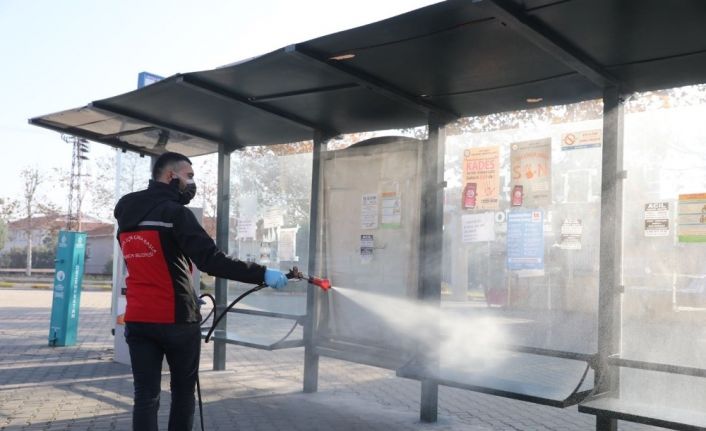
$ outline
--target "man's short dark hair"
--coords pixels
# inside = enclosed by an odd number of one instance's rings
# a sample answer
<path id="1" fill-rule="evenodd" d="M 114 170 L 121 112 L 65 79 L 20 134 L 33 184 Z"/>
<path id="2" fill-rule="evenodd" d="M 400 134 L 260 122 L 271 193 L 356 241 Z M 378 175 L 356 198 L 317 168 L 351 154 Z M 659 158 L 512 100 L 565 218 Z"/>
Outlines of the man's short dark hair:
<path id="1" fill-rule="evenodd" d="M 162 175 L 166 168 L 173 167 L 176 163 L 184 161 L 191 165 L 192 163 L 189 158 L 180 153 L 172 152 L 166 152 L 159 156 L 155 162 L 152 169 L 152 179 L 156 180 Z"/>

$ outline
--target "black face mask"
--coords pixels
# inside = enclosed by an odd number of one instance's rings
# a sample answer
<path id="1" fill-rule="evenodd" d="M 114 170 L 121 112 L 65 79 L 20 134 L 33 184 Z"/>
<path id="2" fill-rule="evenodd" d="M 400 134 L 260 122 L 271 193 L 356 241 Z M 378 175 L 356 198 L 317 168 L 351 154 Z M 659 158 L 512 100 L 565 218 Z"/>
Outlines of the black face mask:
<path id="1" fill-rule="evenodd" d="M 180 203 L 184 205 L 188 205 L 190 202 L 195 196 L 197 188 L 196 187 L 196 183 L 192 182 L 191 183 L 187 183 L 186 188 L 185 190 L 181 192 L 180 197 Z"/>
<path id="2" fill-rule="evenodd" d="M 179 191 L 179 203 L 183 205 L 188 205 L 195 196 L 196 192 L 196 183 L 192 182 L 186 184 L 186 187 L 184 191 L 179 190 L 180 182 L 181 181 L 177 178 L 171 180 L 170 185 Z"/>

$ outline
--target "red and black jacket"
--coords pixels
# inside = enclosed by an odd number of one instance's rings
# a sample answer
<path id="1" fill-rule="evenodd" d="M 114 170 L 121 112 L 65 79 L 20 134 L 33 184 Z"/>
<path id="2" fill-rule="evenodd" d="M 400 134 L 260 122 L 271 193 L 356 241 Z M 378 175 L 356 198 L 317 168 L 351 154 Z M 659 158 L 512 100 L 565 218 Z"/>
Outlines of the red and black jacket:
<path id="1" fill-rule="evenodd" d="M 127 293 L 126 322 L 179 323 L 200 322 L 200 316 L 196 297 L 192 284 L 191 261 L 202 271 L 215 276 L 257 285 L 263 282 L 265 267 L 231 258 L 220 251 L 189 209 L 179 203 L 179 192 L 175 187 L 151 180 L 147 189 L 123 196 L 116 205 L 114 215 L 118 222 L 118 239 L 127 267 L 128 275 L 126 279 Z"/>

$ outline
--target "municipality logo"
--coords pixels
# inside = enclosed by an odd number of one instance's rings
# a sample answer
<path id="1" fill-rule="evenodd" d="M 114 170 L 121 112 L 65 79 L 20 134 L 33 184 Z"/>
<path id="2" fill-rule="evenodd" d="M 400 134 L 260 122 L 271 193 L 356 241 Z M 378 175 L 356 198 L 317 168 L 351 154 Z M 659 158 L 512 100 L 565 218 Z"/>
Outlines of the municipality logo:
<path id="1" fill-rule="evenodd" d="M 60 237 L 59 243 L 59 247 L 63 247 L 61 248 L 67 247 L 67 239 L 66 235 L 62 234 Z"/>
<path id="2" fill-rule="evenodd" d="M 64 281 L 65 277 L 65 272 L 60 270 L 61 271 L 57 271 L 56 275 L 56 279 L 60 282 Z"/>

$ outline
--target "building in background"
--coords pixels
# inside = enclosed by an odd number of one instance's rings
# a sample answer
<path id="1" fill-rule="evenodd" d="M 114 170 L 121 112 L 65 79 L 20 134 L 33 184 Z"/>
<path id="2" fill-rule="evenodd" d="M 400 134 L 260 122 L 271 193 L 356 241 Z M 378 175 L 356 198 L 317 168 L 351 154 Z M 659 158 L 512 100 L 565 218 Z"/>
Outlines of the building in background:
<path id="1" fill-rule="evenodd" d="M 27 233 L 31 232 L 33 248 L 33 268 L 37 269 L 54 267 L 55 242 L 59 231 L 66 228 L 66 215 L 62 214 L 47 216 L 33 216 L 31 220 L 24 218 L 12 221 L 7 224 L 7 238 L 3 247 L 0 251 L 0 266 L 4 271 L 24 268 L 26 260 Z M 82 231 L 87 232 L 86 274 L 107 274 L 111 273 L 113 230 L 113 224 L 87 215 L 82 215 Z"/>

